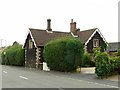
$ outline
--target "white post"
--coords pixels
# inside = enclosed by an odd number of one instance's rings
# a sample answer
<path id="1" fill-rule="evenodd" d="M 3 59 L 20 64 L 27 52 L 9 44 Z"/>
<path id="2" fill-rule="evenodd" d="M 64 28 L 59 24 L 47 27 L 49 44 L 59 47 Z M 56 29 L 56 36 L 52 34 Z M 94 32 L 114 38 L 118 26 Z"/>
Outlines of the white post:
<path id="1" fill-rule="evenodd" d="M 5 59 L 5 66 L 6 64 L 6 52 L 4 52 L 4 57 L 5 55 L 4 61 Z"/>
<path id="2" fill-rule="evenodd" d="M 46 71 L 50 71 L 49 67 L 48 67 L 46 62 L 43 62 L 43 70 Z"/>

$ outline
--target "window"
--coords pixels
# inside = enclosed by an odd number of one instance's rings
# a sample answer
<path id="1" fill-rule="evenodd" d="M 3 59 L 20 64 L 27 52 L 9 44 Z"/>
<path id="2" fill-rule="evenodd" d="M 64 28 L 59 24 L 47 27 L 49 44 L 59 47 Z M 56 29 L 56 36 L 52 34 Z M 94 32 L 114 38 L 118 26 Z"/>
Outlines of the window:
<path id="1" fill-rule="evenodd" d="M 93 39 L 93 47 L 99 47 L 99 39 Z"/>
<path id="2" fill-rule="evenodd" d="M 33 43 L 31 38 L 29 41 L 29 49 L 33 48 Z"/>

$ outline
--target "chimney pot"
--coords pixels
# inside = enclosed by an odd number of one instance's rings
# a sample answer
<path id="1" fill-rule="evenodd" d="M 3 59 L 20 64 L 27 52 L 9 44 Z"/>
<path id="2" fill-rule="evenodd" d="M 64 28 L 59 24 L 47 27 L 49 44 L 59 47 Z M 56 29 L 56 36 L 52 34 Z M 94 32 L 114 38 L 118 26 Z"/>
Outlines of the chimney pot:
<path id="1" fill-rule="evenodd" d="M 73 23 L 73 19 L 71 19 L 71 23 Z"/>
<path id="2" fill-rule="evenodd" d="M 52 31 L 51 26 L 51 19 L 47 19 L 47 29 L 48 31 Z"/>
<path id="3" fill-rule="evenodd" d="M 78 28 L 77 31 L 80 31 L 80 28 Z"/>

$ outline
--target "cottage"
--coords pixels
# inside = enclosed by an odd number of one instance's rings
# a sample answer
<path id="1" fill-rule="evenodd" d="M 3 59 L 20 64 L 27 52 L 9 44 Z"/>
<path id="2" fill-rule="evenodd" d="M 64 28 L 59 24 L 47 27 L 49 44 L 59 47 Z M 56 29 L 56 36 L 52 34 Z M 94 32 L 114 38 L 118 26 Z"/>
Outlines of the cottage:
<path id="1" fill-rule="evenodd" d="M 38 29 L 29 28 L 29 33 L 28 33 L 24 44 L 25 52 L 25 66 L 27 67 L 38 68 L 43 69 L 42 67 L 44 60 L 43 53 L 44 45 L 51 40 L 53 40 L 60 37 L 64 37 L 69 36 L 73 37 L 78 38 L 80 39 L 84 46 L 84 48 L 86 52 L 91 52 L 94 47 L 99 47 L 103 44 L 107 42 L 106 41 L 105 39 L 98 28 L 89 29 L 89 30 L 80 31 L 80 29 L 77 29 L 76 26 L 76 22 L 73 22 L 73 18 L 71 21 L 70 26 L 70 32 L 64 32 L 52 31 L 51 24 L 51 20 L 49 19 L 47 19 L 47 28 L 46 30 Z"/>

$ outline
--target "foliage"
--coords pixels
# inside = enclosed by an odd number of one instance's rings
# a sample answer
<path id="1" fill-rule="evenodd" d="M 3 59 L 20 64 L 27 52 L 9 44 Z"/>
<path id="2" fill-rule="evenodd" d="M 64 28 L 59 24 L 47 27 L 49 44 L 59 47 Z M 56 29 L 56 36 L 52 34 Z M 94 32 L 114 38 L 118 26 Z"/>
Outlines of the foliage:
<path id="1" fill-rule="evenodd" d="M 97 55 L 95 56 L 96 66 L 95 73 L 96 73 L 98 77 L 102 78 L 102 77 L 106 76 L 109 71 L 109 67 L 108 63 L 105 63 L 108 61 L 108 57 L 106 53 L 102 53 L 101 52 L 97 53 Z"/>
<path id="2" fill-rule="evenodd" d="M 8 47 L 3 51 L 1 57 L 2 55 L 2 64 L 5 65 L 16 65 L 23 66 L 24 64 L 24 49 L 22 49 L 22 45 L 18 44 L 20 43 L 14 42 L 13 45 Z"/>
<path id="3" fill-rule="evenodd" d="M 100 47 L 95 47 L 97 48 L 93 48 L 93 54 L 95 58 L 96 54 L 100 52 Z"/>
<path id="4" fill-rule="evenodd" d="M 82 66 L 85 67 L 94 66 L 92 65 L 93 61 L 92 63 L 92 58 L 91 54 L 87 53 L 85 53 L 84 56 L 82 63 Z"/>
<path id="5" fill-rule="evenodd" d="M 108 53 L 102 52 L 100 52 L 96 54 L 95 59 L 96 67 L 95 72 L 99 78 L 103 78 L 108 76 L 112 74 L 113 70 L 114 72 L 116 68 L 117 69 L 120 64 L 120 58 L 118 57 L 110 57 L 106 54 Z"/>
<path id="6" fill-rule="evenodd" d="M 120 56 L 120 49 L 118 49 L 117 52 L 117 56 Z"/>
<path id="7" fill-rule="evenodd" d="M 103 43 L 100 48 L 100 51 L 103 52 L 107 49 L 107 44 L 105 43 Z"/>
<path id="8" fill-rule="evenodd" d="M 120 56 L 117 56 L 115 59 L 116 62 L 118 67 L 120 67 Z"/>
<path id="9" fill-rule="evenodd" d="M 65 38 L 60 38 L 56 40 L 51 41 L 46 44 L 44 48 L 44 53 L 43 51 L 44 58 L 47 63 L 48 67 L 52 70 L 63 71 L 69 71 L 76 70 L 77 67 L 81 65 L 81 61 L 83 58 L 84 51 L 83 46 L 80 40 L 75 38 L 69 37 L 63 37 Z"/>

